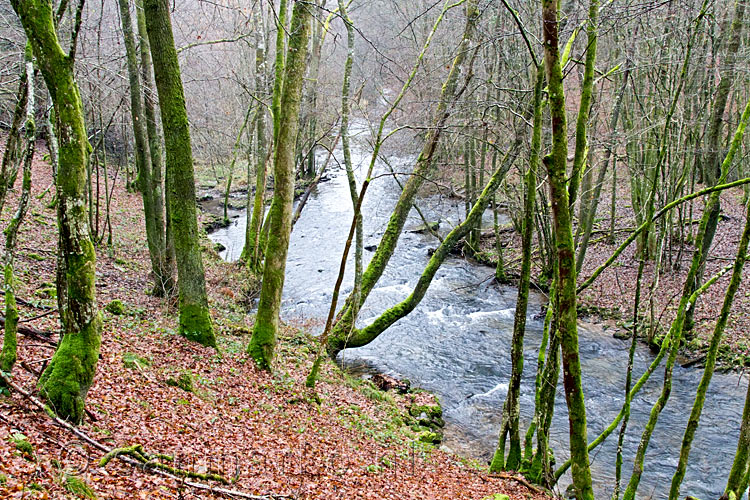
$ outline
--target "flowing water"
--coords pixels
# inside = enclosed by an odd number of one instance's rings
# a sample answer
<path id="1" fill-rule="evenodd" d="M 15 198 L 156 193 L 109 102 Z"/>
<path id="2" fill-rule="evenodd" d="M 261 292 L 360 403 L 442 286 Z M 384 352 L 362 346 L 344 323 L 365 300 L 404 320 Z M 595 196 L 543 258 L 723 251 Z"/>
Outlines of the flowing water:
<path id="1" fill-rule="evenodd" d="M 516 294 L 515 288 L 492 284 L 493 269 L 452 257 L 443 264 L 423 301 L 411 314 L 394 325 L 368 346 L 344 351 L 340 361 L 348 366 L 375 370 L 412 381 L 413 385 L 435 392 L 441 400 L 447 425 L 444 444 L 458 453 L 488 462 L 494 450 L 511 367 L 509 354 Z M 318 185 L 294 228 L 289 249 L 283 307 L 284 319 L 326 317 L 353 211 L 344 170 L 332 168 L 329 181 Z M 691 459 L 681 492 L 707 500 L 721 495 L 735 452 L 747 381 L 734 374 L 716 374 L 712 381 L 701 423 L 692 446 Z M 610 423 L 622 406 L 629 341 L 617 340 L 597 326 L 581 323 L 579 333 L 590 440 Z M 638 498 L 666 498 L 678 456 L 682 435 L 702 371 L 697 368 L 675 368 L 673 391 L 651 440 Z M 404 299 L 411 291 L 427 261 L 429 249 L 438 246 L 434 237 L 405 231 L 383 277 L 361 311 L 359 324 L 367 324 L 386 308 Z M 370 187 L 363 207 L 365 246 L 378 244 L 400 190 L 391 176 L 377 178 Z M 543 296 L 532 294 L 528 310 L 523 387 L 521 393 L 523 430 L 528 425 L 533 409 L 537 349 L 541 341 Z M 641 431 L 661 387 L 663 369 L 658 369 L 635 399 L 624 451 L 623 482 L 628 479 Z M 597 497 L 612 496 L 617 433 L 590 455 Z M 418 201 L 428 220 L 441 220 L 441 232 L 446 233 L 463 214 L 463 204 L 435 196 Z M 236 261 L 243 247 L 246 214 L 240 214 L 229 227 L 210 234 L 211 239 L 227 246 L 221 257 Z M 567 410 L 560 386 L 556 405 L 551 441 L 559 465 L 568 457 Z M 370 158 L 363 140 L 353 141 L 353 160 L 361 178 Z M 654 356 L 640 345 L 636 353 L 635 376 L 642 374 Z M 413 158 L 391 158 L 390 164 L 399 172 L 408 170 Z M 352 286 L 353 264 L 350 259 L 342 293 L 343 298 Z M 413 209 L 406 229 L 423 224 Z M 569 472 L 561 481 L 562 486 L 570 482 Z M 387 171 L 385 165 L 377 165 L 380 173 Z M 365 251 L 365 262 L 374 252 Z M 355 131 L 364 136 L 363 126 Z"/>

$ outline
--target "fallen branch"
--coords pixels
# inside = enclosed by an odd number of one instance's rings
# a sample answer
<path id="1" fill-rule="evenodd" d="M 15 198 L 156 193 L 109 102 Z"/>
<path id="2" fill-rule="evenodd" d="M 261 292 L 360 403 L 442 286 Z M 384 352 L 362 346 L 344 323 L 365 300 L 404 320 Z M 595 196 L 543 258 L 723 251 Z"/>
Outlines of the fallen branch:
<path id="1" fill-rule="evenodd" d="M 554 496 L 552 492 L 530 483 L 525 479 L 523 477 L 504 473 L 492 473 L 488 476 L 505 480 L 510 480 L 515 481 L 519 483 L 535 493 L 542 495 L 547 495 Z"/>
<path id="2" fill-rule="evenodd" d="M 240 498 L 252 500 L 275 500 L 291 498 L 285 495 L 255 495 L 239 491 L 213 487 L 213 486 L 186 480 L 167 471 L 147 466 L 127 455 L 117 454 L 116 458 L 125 463 L 156 475 L 177 481 L 181 484 L 204 491 L 225 496 L 231 498 Z M 27 399 L 35 406 L 42 410 L 56 423 L 96 449 L 108 454 L 112 453 L 114 450 L 95 440 L 68 422 L 53 415 L 50 409 L 39 400 L 13 382 L 0 371 L 0 377 L 6 384 L 10 388 Z"/>
<path id="3" fill-rule="evenodd" d="M 48 331 L 44 331 L 40 330 L 30 327 L 19 324 L 17 328 L 18 333 L 28 337 L 30 337 L 56 346 L 56 342 L 51 338 L 54 332 Z M 0 316 L 0 326 L 3 327 L 5 326 L 5 317 Z"/>
<path id="4" fill-rule="evenodd" d="M 99 467 L 105 467 L 112 459 L 125 455 L 132 457 L 143 464 L 147 467 L 154 467 L 170 473 L 176 476 L 185 477 L 207 481 L 216 481 L 227 485 L 229 481 L 221 475 L 212 473 L 200 473 L 173 467 L 156 460 L 174 461 L 172 456 L 160 454 L 148 454 L 139 443 L 131 446 L 116 448 L 104 455 L 99 463 Z"/>
<path id="5" fill-rule="evenodd" d="M 54 308 L 33 317 L 20 320 L 19 323 L 22 323 L 34 321 L 40 319 L 56 312 L 57 312 L 57 308 Z"/>

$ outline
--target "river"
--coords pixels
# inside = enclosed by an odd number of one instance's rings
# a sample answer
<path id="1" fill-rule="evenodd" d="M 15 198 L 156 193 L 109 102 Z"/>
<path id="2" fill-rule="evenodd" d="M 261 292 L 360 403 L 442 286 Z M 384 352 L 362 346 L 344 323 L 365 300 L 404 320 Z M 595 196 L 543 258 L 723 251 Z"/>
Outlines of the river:
<path id="1" fill-rule="evenodd" d="M 340 362 L 350 367 L 367 368 L 410 380 L 412 384 L 438 394 L 447 424 L 444 444 L 459 454 L 489 461 L 494 449 L 511 367 L 509 351 L 517 289 L 492 283 L 493 269 L 453 257 L 442 265 L 422 303 L 411 314 L 394 325 L 368 346 L 343 351 Z M 353 211 L 344 170 L 334 167 L 329 170 L 330 181 L 318 185 L 294 228 L 290 244 L 284 292 L 283 319 L 326 317 Z M 681 491 L 705 500 L 721 496 L 736 447 L 747 382 L 736 374 L 716 374 L 713 378 Z M 592 440 L 616 416 L 624 400 L 623 391 L 629 342 L 616 339 L 596 325 L 580 322 L 579 332 L 589 436 Z M 678 457 L 682 436 L 702 369 L 675 367 L 672 395 L 661 416 L 646 457 L 638 498 L 666 498 Z M 359 316 L 361 325 L 367 324 L 386 308 L 404 299 L 411 291 L 428 259 L 428 250 L 438 245 L 432 236 L 405 231 L 387 269 Z M 363 207 L 365 246 L 378 244 L 400 190 L 391 177 L 380 177 L 371 184 Z M 526 428 L 533 412 L 535 363 L 543 325 L 538 316 L 546 297 L 532 293 L 528 311 L 523 385 L 521 393 L 522 429 Z M 624 448 L 623 485 L 629 476 L 640 435 L 651 407 L 660 392 L 663 373 L 661 366 L 633 401 L 631 421 Z M 613 435 L 590 455 L 597 498 L 612 497 L 617 434 Z M 463 215 L 463 204 L 434 195 L 418 202 L 429 220 L 440 220 L 443 234 Z M 238 259 L 244 240 L 246 214 L 237 212 L 232 224 L 211 234 L 211 239 L 226 245 L 221 257 L 231 261 Z M 558 465 L 568 458 L 567 410 L 560 386 L 556 406 L 551 439 Z M 351 155 L 360 177 L 370 161 L 364 127 L 358 125 Z M 635 363 L 636 377 L 643 373 L 653 357 L 646 347 L 638 346 Z M 395 157 L 389 160 L 397 171 L 408 170 L 413 158 Z M 349 262 L 343 293 L 351 290 L 353 264 Z M 413 209 L 406 229 L 419 226 L 422 222 Z M 570 482 L 569 472 L 560 482 L 563 487 Z M 365 251 L 366 262 L 374 253 Z"/>

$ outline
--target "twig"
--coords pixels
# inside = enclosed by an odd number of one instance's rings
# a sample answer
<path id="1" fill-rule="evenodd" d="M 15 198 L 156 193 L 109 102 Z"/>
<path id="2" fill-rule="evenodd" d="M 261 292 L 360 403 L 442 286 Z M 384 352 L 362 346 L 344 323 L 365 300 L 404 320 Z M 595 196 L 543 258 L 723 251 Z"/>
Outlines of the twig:
<path id="1" fill-rule="evenodd" d="M 29 322 L 37 320 L 47 316 L 56 312 L 57 312 L 57 308 L 50 310 L 46 312 L 33 317 L 24 319 L 19 321 L 19 323 Z"/>

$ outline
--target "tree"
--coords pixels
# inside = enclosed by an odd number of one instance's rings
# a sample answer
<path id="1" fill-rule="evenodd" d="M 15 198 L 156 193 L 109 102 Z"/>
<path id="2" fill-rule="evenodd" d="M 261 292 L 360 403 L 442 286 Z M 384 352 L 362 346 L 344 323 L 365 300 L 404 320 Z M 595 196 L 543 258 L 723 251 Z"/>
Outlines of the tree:
<path id="1" fill-rule="evenodd" d="M 245 242 L 240 260 L 246 264 L 253 272 L 261 272 L 262 252 L 260 246 L 260 238 L 261 226 L 264 214 L 264 202 L 266 186 L 267 159 L 266 128 L 265 110 L 259 109 L 256 120 L 255 177 L 255 192 L 253 197 L 249 188 L 249 175 L 246 206 L 248 217 L 245 238 Z M 263 3 L 255 17 L 256 21 L 255 74 L 255 90 L 258 95 L 265 90 L 266 82 L 266 61 L 265 20 Z"/>
<path id="2" fill-rule="evenodd" d="M 175 48 L 167 0 L 144 0 L 146 25 L 153 61 L 155 82 L 158 93 L 165 139 L 166 157 L 166 171 L 169 211 L 172 227 L 178 274 L 179 310 L 179 330 L 180 334 L 205 346 L 215 346 L 216 342 L 209 312 L 203 265 L 198 236 L 195 194 L 195 184 L 191 142 L 180 69 Z"/>
<path id="3" fill-rule="evenodd" d="M 143 6 L 143 0 L 136 0 L 137 27 L 140 41 L 140 65 L 144 103 L 144 112 L 148 142 L 148 148 L 151 160 L 151 184 L 153 191 L 153 212 L 154 224 L 159 234 L 160 246 L 164 248 L 163 266 L 161 276 L 161 283 L 156 283 L 157 287 L 154 291 L 157 296 L 169 296 L 174 293 L 175 253 L 174 244 L 172 236 L 172 226 L 168 213 L 164 185 L 164 169 L 162 155 L 162 140 L 157 127 L 155 88 L 153 76 L 153 68 Z"/>
<path id="4" fill-rule="evenodd" d="M 159 214 L 162 208 L 156 205 L 155 194 L 157 190 L 154 184 L 152 173 L 152 165 L 149 148 L 147 128 L 147 120 L 144 110 L 142 89 L 139 74 L 138 56 L 128 0 L 118 0 L 123 34 L 125 44 L 131 107 L 131 114 L 135 144 L 135 153 L 138 185 L 143 201 L 147 241 L 151 262 L 154 285 L 153 294 L 161 297 L 164 293 L 164 283 L 169 280 L 170 271 L 167 267 L 166 250 L 163 222 L 163 218 Z"/>
<path id="5" fill-rule="evenodd" d="M 31 165 L 35 150 L 36 137 L 34 81 L 34 71 L 30 44 L 27 44 L 25 55 L 24 76 L 22 80 L 26 88 L 24 97 L 25 111 L 24 136 L 26 143 L 20 160 L 23 166 L 22 190 L 17 209 L 5 230 L 6 239 L 4 261 L 4 280 L 5 312 L 4 331 L 2 349 L 0 353 L 0 372 L 10 373 L 17 358 L 17 331 L 19 316 L 15 297 L 16 279 L 14 272 L 14 259 L 18 232 L 26 213 L 31 189 Z M 0 389 L 4 384 L 4 380 L 0 378 Z"/>
<path id="6" fill-rule="evenodd" d="M 372 259 L 363 274 L 361 287 L 358 291 L 359 304 L 353 304 L 353 295 L 348 298 L 328 340 L 327 351 L 333 357 L 351 341 L 350 337 L 356 318 L 355 311 L 359 311 L 380 278 L 396 248 L 400 236 L 419 189 L 433 164 L 440 137 L 450 114 L 452 105 L 465 88 L 458 85 L 461 75 L 465 76 L 467 85 L 472 73 L 470 68 L 477 50 L 471 47 L 476 30 L 479 14 L 476 0 L 470 0 L 466 7 L 466 22 L 463 34 L 448 74 L 442 87 L 440 97 L 434 113 L 432 123 L 416 162 L 414 170 L 405 185 L 390 218 L 386 229 Z M 371 165 L 374 164 L 379 147 L 382 143 L 381 138 L 383 124 L 389 113 L 382 120 Z M 363 346 L 374 338 L 368 335 L 357 340 L 352 346 Z M 433 29 L 433 33 L 448 8 L 460 4 L 446 4 Z M 398 103 L 411 80 L 407 82 L 394 103 Z M 427 42 L 417 63 L 419 64 L 426 48 Z"/>
<path id="7" fill-rule="evenodd" d="M 556 334 L 559 338 L 562 353 L 563 379 L 569 416 L 569 433 L 573 483 L 579 499 L 593 500 L 593 493 L 587 443 L 587 427 L 578 343 L 576 300 L 576 280 L 575 251 L 573 242 L 566 167 L 568 147 L 567 142 L 567 123 L 562 71 L 559 52 L 558 23 L 558 3 L 554 0 L 542 0 L 543 37 L 545 50 L 545 65 L 549 94 L 549 102 L 552 125 L 552 151 L 544 160 L 549 179 L 556 251 L 554 314 L 556 318 Z M 598 2 L 592 0 L 592 5 Z"/>
<path id="8" fill-rule="evenodd" d="M 294 194 L 295 152 L 301 98 L 312 12 L 303 0 L 295 0 L 292 18 L 280 105 L 278 117 L 274 115 L 275 129 L 279 132 L 275 142 L 274 163 L 274 195 L 269 214 L 269 234 L 266 248 L 261 292 L 258 310 L 252 336 L 247 351 L 261 368 L 270 370 L 276 342 L 289 241 L 291 231 Z"/>
<path id="9" fill-rule="evenodd" d="M 74 74 L 77 35 L 83 2 L 79 2 L 69 53 L 65 54 L 59 42 L 51 0 L 12 0 L 12 5 L 21 20 L 54 104 L 59 150 L 59 166 L 57 180 L 59 244 L 58 275 L 57 287 L 63 333 L 59 346 L 39 381 L 40 392 L 53 410 L 62 418 L 78 423 L 83 420 L 86 395 L 92 383 L 99 354 L 101 319 L 96 302 L 95 279 L 95 250 L 89 235 L 86 205 L 86 171 L 89 149 L 80 95 Z"/>

